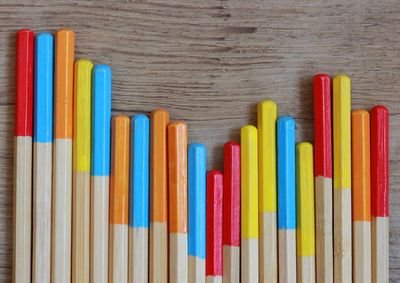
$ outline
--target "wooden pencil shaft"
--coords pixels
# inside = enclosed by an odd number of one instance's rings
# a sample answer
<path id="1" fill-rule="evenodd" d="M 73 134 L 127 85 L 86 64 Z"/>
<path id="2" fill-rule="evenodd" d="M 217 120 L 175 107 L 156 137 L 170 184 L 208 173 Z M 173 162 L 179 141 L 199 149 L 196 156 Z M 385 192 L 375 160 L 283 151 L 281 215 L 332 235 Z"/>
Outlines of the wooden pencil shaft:
<path id="1" fill-rule="evenodd" d="M 188 270 L 189 282 L 198 283 L 204 283 L 206 279 L 205 273 L 206 274 L 205 260 L 200 258 L 197 256 L 193 256 L 189 255 L 188 258 Z"/>
<path id="2" fill-rule="evenodd" d="M 169 255 L 169 263 L 170 267 L 169 272 L 169 283 L 183 283 L 188 282 L 188 268 L 187 264 L 188 262 L 187 247 L 188 249 L 187 242 L 187 233 L 170 233 L 169 238 L 169 248 L 170 246 Z"/>
<path id="3" fill-rule="evenodd" d="M 370 221 L 354 221 L 353 224 L 353 282 L 358 283 L 366 283 L 371 282 L 371 225 Z"/>
<path id="4" fill-rule="evenodd" d="M 240 247 L 238 246 L 234 246 L 224 245 L 223 248 L 223 282 L 226 283 L 239 283 L 240 281 L 240 268 L 238 268 L 240 265 Z"/>
<path id="5" fill-rule="evenodd" d="M 277 225 L 276 212 L 259 212 L 260 226 L 259 225 L 260 232 L 260 236 L 259 240 L 260 250 L 260 282 L 278 282 L 278 264 L 277 260 L 278 256 L 277 243 Z"/>
<path id="6" fill-rule="evenodd" d="M 89 282 L 89 257 L 90 243 L 89 239 L 90 227 L 90 176 L 89 172 L 74 172 L 73 177 L 73 216 L 72 221 L 73 225 L 72 244 L 72 282 Z"/>
<path id="7" fill-rule="evenodd" d="M 137 228 L 129 227 L 129 282 L 132 283 L 148 282 L 148 229 L 146 228 Z"/>
<path id="8" fill-rule="evenodd" d="M 341 282 L 351 282 L 352 278 L 352 239 L 351 202 L 351 189 L 334 189 L 333 191 L 335 208 L 334 211 L 334 236 L 336 239 L 334 242 L 334 282 L 338 283 Z"/>
<path id="9" fill-rule="evenodd" d="M 90 234 L 90 278 L 91 282 L 105 283 L 108 282 L 108 251 L 109 211 L 109 176 L 91 176 L 91 189 L 90 216 L 91 220 L 90 223 L 91 227 Z"/>
<path id="10" fill-rule="evenodd" d="M 278 254 L 279 278 L 279 282 L 288 283 L 296 283 L 296 229 L 278 229 L 278 248 L 279 252 Z"/>
<path id="11" fill-rule="evenodd" d="M 128 225 L 124 224 L 110 224 L 109 227 L 109 276 L 109 283 L 128 283 Z"/>
<path id="12" fill-rule="evenodd" d="M 241 243 L 241 250 L 240 254 L 241 258 L 241 262 L 240 266 L 241 270 L 241 283 L 248 283 L 257 282 L 259 277 L 258 268 L 259 270 L 258 261 L 258 238 L 242 238 Z"/>
<path id="13" fill-rule="evenodd" d="M 154 222 L 150 224 L 150 259 L 149 263 L 150 277 L 150 282 L 153 283 L 168 283 L 168 229 L 167 222 Z"/>
<path id="14" fill-rule="evenodd" d="M 316 278 L 315 277 L 315 257 L 313 256 L 298 256 L 297 259 L 297 282 L 300 283 L 314 283 Z"/>
<path id="15" fill-rule="evenodd" d="M 33 205 L 32 260 L 32 282 L 42 283 L 50 282 L 51 250 L 51 199 L 52 177 L 52 143 L 34 143 L 33 188 Z"/>
<path id="16" fill-rule="evenodd" d="M 222 276 L 207 276 L 206 278 L 206 282 L 209 283 L 222 283 Z"/>
<path id="17" fill-rule="evenodd" d="M 30 282 L 31 278 L 31 224 L 32 192 L 31 183 L 32 185 L 32 137 L 28 136 L 19 136 L 14 139 L 14 215 L 13 258 L 13 282 Z"/>
<path id="18" fill-rule="evenodd" d="M 385 283 L 389 282 L 389 217 L 372 217 L 371 226 L 371 244 L 372 242 L 371 256 L 372 272 L 371 274 L 373 283 Z"/>
<path id="19" fill-rule="evenodd" d="M 71 282 L 71 250 L 72 206 L 72 140 L 68 139 L 55 139 L 53 145 L 53 178 L 52 229 L 52 265 L 51 269 L 52 277 L 52 282 L 56 282 L 67 283 Z"/>
<path id="20" fill-rule="evenodd" d="M 317 282 L 332 283 L 333 281 L 333 233 L 332 200 L 332 179 L 321 176 L 317 176 L 315 179 L 315 207 L 316 211 L 315 220 L 316 252 L 316 276 Z"/>

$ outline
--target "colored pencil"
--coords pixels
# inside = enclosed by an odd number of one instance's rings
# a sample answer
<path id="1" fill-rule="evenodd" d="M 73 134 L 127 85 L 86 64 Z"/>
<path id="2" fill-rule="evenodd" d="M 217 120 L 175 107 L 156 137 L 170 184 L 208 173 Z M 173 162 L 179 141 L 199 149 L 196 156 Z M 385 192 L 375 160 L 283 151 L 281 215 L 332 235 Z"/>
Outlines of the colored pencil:
<path id="1" fill-rule="evenodd" d="M 352 123 L 352 192 L 353 193 L 352 202 L 353 232 L 353 282 L 371 282 L 371 226 L 370 197 L 370 122 L 368 110 L 356 110 L 351 113 Z"/>
<path id="2" fill-rule="evenodd" d="M 277 155 L 278 177 L 278 245 L 279 254 L 278 259 L 279 273 L 279 282 L 296 282 L 296 201 L 295 178 L 295 122 L 293 118 L 289 116 L 283 116 L 278 118 L 277 123 Z"/>
<path id="3" fill-rule="evenodd" d="M 248 125 L 241 128 L 241 266 L 241 282 L 246 283 L 257 282 L 259 275 L 258 267 L 259 263 L 258 258 L 258 147 L 257 130 L 255 126 Z"/>
<path id="4" fill-rule="evenodd" d="M 109 186 L 110 164 L 110 144 L 111 122 L 111 70 L 109 66 L 105 65 L 96 65 L 92 72 L 92 139 L 91 170 L 91 210 L 90 214 L 91 218 L 90 249 L 90 278 L 91 282 L 108 283 L 108 245 L 109 211 Z"/>
<path id="5" fill-rule="evenodd" d="M 206 259 L 206 148 L 204 144 L 190 144 L 188 148 L 188 263 L 188 270 L 189 282 L 205 282 L 206 269 L 205 257 Z"/>
<path id="6" fill-rule="evenodd" d="M 148 282 L 148 240 L 149 218 L 149 137 L 150 133 L 149 126 L 149 118 L 144 115 L 134 115 L 131 119 L 130 174 L 129 209 L 129 282 Z"/>
<path id="7" fill-rule="evenodd" d="M 33 192 L 33 224 L 32 247 L 32 282 L 38 282 L 43 283 L 50 282 L 51 250 L 51 226 L 52 172 L 52 149 L 53 127 L 53 57 L 54 43 L 53 36 L 48 33 L 40 33 L 35 37 L 34 96 L 34 135 Z"/>
<path id="8" fill-rule="evenodd" d="M 333 234 L 332 197 L 332 135 L 331 112 L 331 81 L 329 76 L 325 74 L 318 74 L 313 78 L 314 92 L 314 156 L 315 164 L 314 168 L 315 180 L 315 197 L 316 245 L 316 282 L 333 283 Z"/>
<path id="9" fill-rule="evenodd" d="M 208 283 L 215 283 L 222 282 L 223 268 L 223 263 L 222 236 L 223 230 L 222 226 L 223 212 L 223 175 L 219 170 L 214 170 L 207 173 L 207 230 L 206 235 L 207 239 L 206 258 L 206 278 Z"/>
<path id="10" fill-rule="evenodd" d="M 224 144 L 224 176 L 223 209 L 223 283 L 240 283 L 240 198 L 240 160 L 241 156 L 240 145 L 235 142 L 231 141 Z"/>
<path id="11" fill-rule="evenodd" d="M 277 246 L 277 217 L 276 213 L 277 209 L 276 171 L 276 130 L 277 108 L 276 104 L 269 99 L 258 104 L 258 141 L 259 179 L 259 221 L 260 225 L 259 230 L 260 236 L 259 240 L 260 272 L 259 282 L 278 282 L 278 265 L 277 259 L 278 255 Z"/>
<path id="12" fill-rule="evenodd" d="M 13 243 L 13 282 L 31 282 L 31 246 L 32 192 L 32 135 L 33 89 L 33 73 L 34 51 L 34 35 L 32 31 L 28 30 L 19 30 L 16 35 L 16 65 L 15 94 L 15 126 L 14 149 L 14 186 Z"/>
<path id="13" fill-rule="evenodd" d="M 297 198 L 296 205 L 297 227 L 296 231 L 297 263 L 297 277 L 299 283 L 311 283 L 316 282 L 315 277 L 315 239 L 314 206 L 314 180 L 313 157 L 313 146 L 307 142 L 302 142 L 296 145 L 296 194 Z"/>
<path id="14" fill-rule="evenodd" d="M 371 164 L 371 229 L 372 233 L 371 237 L 372 245 L 371 255 L 372 261 L 372 283 L 389 282 L 389 114 L 388 109 L 384 106 L 374 106 L 371 111 L 371 135 L 370 144 L 371 154 L 370 158 Z"/>
<path id="15" fill-rule="evenodd" d="M 52 263 L 51 270 L 52 282 L 66 283 L 71 282 L 71 267 L 72 201 L 72 148 L 73 126 L 73 76 L 74 54 L 74 33 L 70 30 L 63 29 L 55 33 L 54 81 L 54 130 L 53 153 L 53 167 L 52 234 Z"/>
<path id="16" fill-rule="evenodd" d="M 123 115 L 112 116 L 111 125 L 111 163 L 110 186 L 110 212 L 109 219 L 110 223 L 109 228 L 109 283 L 128 283 L 128 232 L 129 202 L 129 155 L 130 137 L 129 133 L 130 129 L 129 125 L 130 121 L 128 117 Z"/>
<path id="17" fill-rule="evenodd" d="M 84 59 L 80 59 L 75 62 L 74 79 L 74 125 L 73 129 L 74 133 L 73 146 L 73 175 L 72 230 L 72 282 L 89 282 L 90 258 L 89 254 L 90 246 L 90 175 L 91 131 L 91 72 L 94 65 L 88 60 Z"/>
<path id="18" fill-rule="evenodd" d="M 151 129 L 150 142 L 150 227 L 150 258 L 149 262 L 150 278 L 151 283 L 168 283 L 168 197 L 167 142 L 167 126 L 169 122 L 169 113 L 164 110 L 160 109 L 152 112 L 150 117 L 151 121 L 150 125 Z"/>
<path id="19" fill-rule="evenodd" d="M 187 127 L 185 123 L 181 122 L 173 122 L 168 125 L 168 162 L 169 184 L 169 273 L 170 283 L 183 283 L 188 282 L 188 254 L 187 225 Z"/>
<path id="20" fill-rule="evenodd" d="M 351 282 L 352 278 L 352 229 L 351 220 L 352 216 L 351 207 L 351 131 L 350 110 L 351 106 L 350 89 L 350 80 L 348 76 L 344 75 L 336 75 L 333 80 L 333 146 L 334 158 L 333 162 L 334 166 L 333 173 L 334 191 L 333 189 L 334 201 L 334 216 L 333 220 L 334 234 L 334 282 Z"/>

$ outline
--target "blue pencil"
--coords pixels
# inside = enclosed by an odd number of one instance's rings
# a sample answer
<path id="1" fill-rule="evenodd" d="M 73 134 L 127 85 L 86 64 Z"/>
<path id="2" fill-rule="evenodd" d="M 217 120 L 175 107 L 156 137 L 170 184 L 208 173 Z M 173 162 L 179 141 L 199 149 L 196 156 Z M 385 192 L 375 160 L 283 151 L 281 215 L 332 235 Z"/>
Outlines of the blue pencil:
<path id="1" fill-rule="evenodd" d="M 131 118 L 130 174 L 129 209 L 129 282 L 148 282 L 148 240 L 149 218 L 149 128 L 149 118 L 144 115 L 136 115 Z"/>
<path id="2" fill-rule="evenodd" d="M 92 72 L 92 124 L 91 185 L 91 228 L 90 271 L 90 277 L 93 282 L 106 283 L 108 279 L 108 259 L 109 195 L 110 157 L 111 114 L 111 68 L 106 65 L 96 65 Z"/>
<path id="3" fill-rule="evenodd" d="M 279 256 L 278 260 L 279 270 L 279 282 L 296 283 L 296 190 L 295 183 L 296 179 L 295 172 L 295 122 L 293 118 L 289 116 L 283 116 L 278 118 L 277 123 L 277 152 L 278 174 L 278 228 Z"/>
<path id="4" fill-rule="evenodd" d="M 206 148 L 204 144 L 190 144 L 188 148 L 188 229 L 188 257 L 189 263 L 188 268 L 189 282 L 205 282 L 205 266 L 206 244 Z"/>
<path id="5" fill-rule="evenodd" d="M 53 128 L 53 71 L 54 41 L 53 36 L 49 33 L 39 33 L 35 39 L 34 94 L 34 145 L 33 204 L 32 267 L 32 282 L 50 282 L 51 242 L 51 226 L 52 174 L 52 150 Z"/>

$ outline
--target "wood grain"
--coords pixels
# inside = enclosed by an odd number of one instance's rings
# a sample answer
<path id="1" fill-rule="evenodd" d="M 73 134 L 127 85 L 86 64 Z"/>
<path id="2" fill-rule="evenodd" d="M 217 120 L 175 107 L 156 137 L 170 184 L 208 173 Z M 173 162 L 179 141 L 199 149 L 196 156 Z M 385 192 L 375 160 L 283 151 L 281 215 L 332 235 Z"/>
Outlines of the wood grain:
<path id="1" fill-rule="evenodd" d="M 59 1 L 34 0 L 28 4 L 21 0 L 2 0 L 0 6 L 0 163 L 0 282 L 11 282 L 12 230 L 13 117 L 14 91 L 15 30 L 28 26 L 36 31 L 53 31 L 61 27 L 68 27 L 76 30 L 76 56 L 90 58 L 95 63 L 110 63 L 113 71 L 113 111 L 121 113 L 149 112 L 158 107 L 169 109 L 172 119 L 184 119 L 189 125 L 189 140 L 204 142 L 208 149 L 208 169 L 223 169 L 223 144 L 229 139 L 239 141 L 239 126 L 256 122 L 256 103 L 265 99 L 273 99 L 277 102 L 279 115 L 291 113 L 296 119 L 297 140 L 313 139 L 312 76 L 318 72 L 336 73 L 347 72 L 352 79 L 352 108 L 368 108 L 380 102 L 389 106 L 391 136 L 390 145 L 390 214 L 390 282 L 400 281 L 400 83 L 400 55 L 400 7 L 395 0 L 373 0 L 369 1 L 339 0 L 334 3 L 321 0 L 311 1 L 303 0 L 295 1 L 181 0 L 167 0 Z"/>

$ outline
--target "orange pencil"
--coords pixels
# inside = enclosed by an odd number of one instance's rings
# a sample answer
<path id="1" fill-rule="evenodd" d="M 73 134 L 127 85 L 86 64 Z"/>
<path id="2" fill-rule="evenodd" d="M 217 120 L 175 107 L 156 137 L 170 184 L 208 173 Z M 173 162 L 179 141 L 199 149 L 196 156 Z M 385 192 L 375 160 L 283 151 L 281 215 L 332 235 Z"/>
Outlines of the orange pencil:
<path id="1" fill-rule="evenodd" d="M 109 283 L 128 283 L 128 237 L 129 181 L 129 169 L 130 121 L 128 116 L 119 115 L 112 118 L 111 127 L 111 163 L 110 186 L 110 215 L 109 219 L 110 223 L 109 230 Z"/>
<path id="2" fill-rule="evenodd" d="M 370 191 L 370 124 L 369 113 L 365 110 L 357 110 L 352 112 L 352 179 L 353 195 L 352 199 L 353 209 L 352 213 L 353 217 L 353 281 L 356 283 L 371 282 L 371 232 Z"/>
<path id="3" fill-rule="evenodd" d="M 53 154 L 53 186 L 52 191 L 53 195 L 52 208 L 52 266 L 51 268 L 52 282 L 63 283 L 71 282 L 71 237 L 72 233 L 71 229 L 72 203 L 72 148 L 73 126 L 73 77 L 74 55 L 74 31 L 64 29 L 55 32 L 54 85 L 54 131 Z"/>
<path id="4" fill-rule="evenodd" d="M 168 283 L 168 197 L 167 142 L 167 126 L 169 122 L 169 114 L 166 110 L 159 109 L 151 113 L 150 122 L 151 131 L 150 140 L 150 245 L 150 257 L 149 266 L 151 283 Z"/>
<path id="5" fill-rule="evenodd" d="M 169 269 L 169 277 L 171 283 L 183 283 L 188 282 L 188 250 L 187 227 L 187 127 L 185 123 L 181 122 L 173 122 L 168 125 L 168 159 L 169 181 Z"/>

